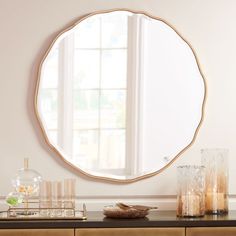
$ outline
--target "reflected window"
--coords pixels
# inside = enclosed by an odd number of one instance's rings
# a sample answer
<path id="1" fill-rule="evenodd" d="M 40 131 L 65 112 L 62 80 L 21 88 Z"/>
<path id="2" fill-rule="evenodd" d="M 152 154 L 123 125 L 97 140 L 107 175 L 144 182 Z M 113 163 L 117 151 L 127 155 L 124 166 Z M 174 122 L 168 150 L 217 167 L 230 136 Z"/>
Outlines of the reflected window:
<path id="1" fill-rule="evenodd" d="M 56 55 L 50 55 L 47 60 L 48 65 L 50 62 L 50 57 L 57 57 L 52 66 L 54 70 L 47 69 L 41 77 L 56 78 L 54 83 L 56 94 L 53 89 L 51 79 L 43 79 L 44 82 L 41 88 L 41 109 L 43 114 L 49 114 L 44 117 L 47 127 L 47 132 L 50 137 L 67 155 L 70 160 L 75 164 L 82 163 L 84 169 L 101 169 L 124 174 L 126 170 L 126 135 L 127 73 L 127 60 L 128 42 L 127 38 L 128 24 L 128 16 L 118 13 L 101 17 L 93 17 L 80 23 L 77 28 L 63 39 L 55 47 Z M 54 104 L 53 97 L 58 96 L 58 104 Z M 57 74 L 50 74 L 50 71 L 57 72 Z M 54 124 L 54 127 L 50 127 L 50 123 Z"/>

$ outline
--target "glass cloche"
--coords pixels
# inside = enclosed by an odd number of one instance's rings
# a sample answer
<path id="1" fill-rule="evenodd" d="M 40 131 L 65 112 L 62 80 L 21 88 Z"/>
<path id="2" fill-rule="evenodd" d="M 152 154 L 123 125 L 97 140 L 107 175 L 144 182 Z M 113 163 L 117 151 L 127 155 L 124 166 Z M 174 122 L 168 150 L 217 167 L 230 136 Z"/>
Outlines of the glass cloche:
<path id="1" fill-rule="evenodd" d="M 15 189 L 15 191 L 27 197 L 27 196 L 38 195 L 39 185 L 42 179 L 41 175 L 36 171 L 28 168 L 28 159 L 25 159 L 24 162 L 24 168 L 18 170 L 18 172 L 14 179 L 12 181 L 13 186 Z"/>

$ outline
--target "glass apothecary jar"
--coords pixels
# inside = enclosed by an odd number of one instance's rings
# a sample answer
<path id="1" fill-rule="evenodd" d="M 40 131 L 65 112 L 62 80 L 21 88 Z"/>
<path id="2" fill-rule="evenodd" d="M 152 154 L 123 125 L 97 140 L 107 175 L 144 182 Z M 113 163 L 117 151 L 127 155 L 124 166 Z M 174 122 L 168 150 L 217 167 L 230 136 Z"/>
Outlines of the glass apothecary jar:
<path id="1" fill-rule="evenodd" d="M 226 214 L 228 211 L 228 149 L 223 149 L 216 148 L 214 149 L 201 149 L 202 159 L 202 163 L 206 168 L 206 177 L 205 181 L 206 185 L 206 197 L 205 195 L 206 203 L 206 214 Z"/>
<path id="2" fill-rule="evenodd" d="M 42 178 L 40 174 L 36 171 L 28 168 L 28 158 L 24 158 L 24 168 L 19 169 L 16 175 L 12 180 L 12 184 L 16 193 L 14 196 L 9 195 L 6 200 L 7 204 L 11 207 L 17 206 L 18 203 L 23 201 L 24 205 L 23 211 L 18 214 L 25 215 L 30 215 L 35 214 L 34 212 L 30 211 L 29 210 L 29 198 L 33 196 L 38 196 L 39 188 L 39 183 L 41 182 Z M 17 196 L 22 196 L 22 199 L 21 199 Z"/>
<path id="3" fill-rule="evenodd" d="M 178 183 L 177 186 L 178 190 L 177 195 L 177 217 L 199 217 L 204 216 L 205 212 L 205 166 L 185 165 L 183 166 L 177 166 L 177 179 Z"/>
<path id="4" fill-rule="evenodd" d="M 13 180 L 12 181 L 13 186 L 15 189 L 15 191 L 21 194 L 25 197 L 34 196 L 34 195 L 38 195 L 39 185 L 42 179 L 41 175 L 36 171 L 28 168 L 28 159 L 25 159 L 24 162 L 24 168 L 18 170 L 17 174 Z"/>

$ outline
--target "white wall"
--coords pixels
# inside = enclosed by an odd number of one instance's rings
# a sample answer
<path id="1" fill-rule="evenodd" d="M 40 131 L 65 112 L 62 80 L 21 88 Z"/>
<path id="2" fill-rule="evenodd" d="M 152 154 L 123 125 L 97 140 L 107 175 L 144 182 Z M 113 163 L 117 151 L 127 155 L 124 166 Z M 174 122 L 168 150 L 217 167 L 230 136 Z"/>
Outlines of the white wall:
<path id="1" fill-rule="evenodd" d="M 30 166 L 40 172 L 44 178 L 53 179 L 60 179 L 73 176 L 77 178 L 77 190 L 79 199 L 88 203 L 88 208 L 93 209 L 118 199 L 129 201 L 135 200 L 158 204 L 163 208 L 175 208 L 174 201 L 171 195 L 175 195 L 176 187 L 175 169 L 177 165 L 185 163 L 198 163 L 200 159 L 199 149 L 206 147 L 224 147 L 230 149 L 230 194 L 236 194 L 236 185 L 234 180 L 236 176 L 236 92 L 236 27 L 235 0 L 139 0 L 5 0 L 0 0 L 0 104 L 1 110 L 0 121 L 0 195 L 4 195 L 11 191 L 10 181 L 16 172 L 18 168 L 22 167 L 24 157 L 30 157 Z M 95 180 L 75 173 L 58 158 L 45 143 L 41 134 L 33 111 L 34 103 L 34 90 L 39 63 L 53 38 L 63 29 L 73 23 L 86 13 L 113 8 L 129 8 L 133 10 L 141 10 L 164 19 L 173 25 L 192 45 L 198 57 L 208 85 L 208 95 L 204 122 L 197 137 L 195 144 L 188 150 L 172 165 L 159 175 L 131 184 L 114 184 Z"/>

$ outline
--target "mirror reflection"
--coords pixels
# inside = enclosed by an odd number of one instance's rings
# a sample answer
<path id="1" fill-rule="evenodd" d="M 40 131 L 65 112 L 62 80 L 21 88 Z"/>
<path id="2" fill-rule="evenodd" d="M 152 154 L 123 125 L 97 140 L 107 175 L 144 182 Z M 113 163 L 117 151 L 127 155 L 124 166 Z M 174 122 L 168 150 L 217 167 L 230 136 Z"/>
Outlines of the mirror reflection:
<path id="1" fill-rule="evenodd" d="M 202 109 L 204 98 L 204 82 L 192 49 L 171 27 L 162 21 L 143 14 L 134 13 L 127 11 L 113 11 L 109 12 L 90 15 L 57 37 L 41 64 L 36 98 L 37 114 L 48 143 L 55 148 L 64 159 L 76 168 L 89 175 L 121 180 L 130 180 L 159 171 L 167 165 L 184 149 L 192 142 L 202 117 Z"/>

